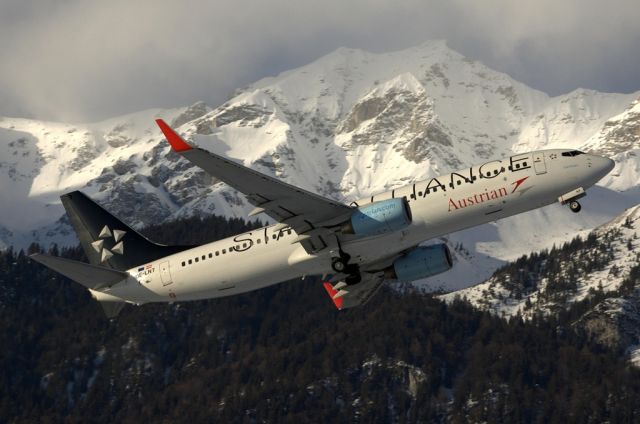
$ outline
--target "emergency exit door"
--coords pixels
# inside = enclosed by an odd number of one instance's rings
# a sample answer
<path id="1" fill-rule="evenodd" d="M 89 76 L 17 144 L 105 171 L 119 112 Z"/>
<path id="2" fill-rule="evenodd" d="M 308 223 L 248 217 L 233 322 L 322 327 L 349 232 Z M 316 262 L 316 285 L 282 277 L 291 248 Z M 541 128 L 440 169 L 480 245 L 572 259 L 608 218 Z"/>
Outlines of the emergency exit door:
<path id="1" fill-rule="evenodd" d="M 543 152 L 537 152 L 533 154 L 534 171 L 535 169 L 536 174 L 543 174 L 547 172 L 545 160 Z"/>
<path id="2" fill-rule="evenodd" d="M 169 261 L 165 261 L 160 263 L 160 275 L 163 286 L 166 286 L 172 284 L 172 280 L 171 278 Z"/>

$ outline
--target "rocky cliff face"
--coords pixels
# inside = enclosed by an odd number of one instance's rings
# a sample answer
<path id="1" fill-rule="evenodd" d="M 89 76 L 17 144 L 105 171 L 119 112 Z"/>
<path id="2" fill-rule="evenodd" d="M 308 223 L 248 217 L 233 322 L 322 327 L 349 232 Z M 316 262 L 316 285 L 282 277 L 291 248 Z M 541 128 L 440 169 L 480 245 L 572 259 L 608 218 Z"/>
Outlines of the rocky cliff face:
<path id="1" fill-rule="evenodd" d="M 640 341 L 640 300 L 637 295 L 626 298 L 609 298 L 596 305 L 596 306 L 577 321 L 575 325 L 585 331 L 591 339 L 604 346 L 611 349 L 624 350 L 635 347 Z"/>

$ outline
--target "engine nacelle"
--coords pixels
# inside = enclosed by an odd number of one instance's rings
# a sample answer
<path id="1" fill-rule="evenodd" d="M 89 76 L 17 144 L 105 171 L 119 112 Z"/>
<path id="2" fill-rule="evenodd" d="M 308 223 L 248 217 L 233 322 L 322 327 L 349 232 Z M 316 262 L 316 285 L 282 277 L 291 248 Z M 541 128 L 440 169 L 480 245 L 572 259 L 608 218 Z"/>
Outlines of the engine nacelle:
<path id="1" fill-rule="evenodd" d="M 400 281 L 412 281 L 433 276 L 449 270 L 452 266 L 452 260 L 450 252 L 446 244 L 435 244 L 437 245 L 421 246 L 416 248 L 405 255 L 395 260 L 392 266 L 385 270 L 385 275 L 389 278 L 394 278 Z"/>
<path id="2" fill-rule="evenodd" d="M 400 230 L 410 225 L 412 219 L 410 209 L 406 198 L 397 198 L 374 202 L 364 206 L 358 207 L 349 220 L 342 226 L 342 232 L 346 234 L 354 234 L 360 236 L 370 236 L 379 235 Z"/>

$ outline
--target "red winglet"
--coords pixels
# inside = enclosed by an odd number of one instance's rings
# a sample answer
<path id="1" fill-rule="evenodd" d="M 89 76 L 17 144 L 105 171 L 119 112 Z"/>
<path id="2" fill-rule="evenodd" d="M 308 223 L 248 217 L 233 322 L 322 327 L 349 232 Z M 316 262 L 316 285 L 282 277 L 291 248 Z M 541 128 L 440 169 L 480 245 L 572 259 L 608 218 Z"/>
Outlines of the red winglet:
<path id="1" fill-rule="evenodd" d="M 167 140 L 171 145 L 173 149 L 177 152 L 182 152 L 187 151 L 193 149 L 190 145 L 183 140 L 172 128 L 161 119 L 156 119 L 156 122 L 165 136 Z"/>
<path id="2" fill-rule="evenodd" d="M 338 310 L 342 309 L 343 299 L 344 298 L 340 298 L 334 299 L 333 297 L 337 292 L 329 282 L 324 282 L 323 284 L 329 296 L 335 305 Z"/>

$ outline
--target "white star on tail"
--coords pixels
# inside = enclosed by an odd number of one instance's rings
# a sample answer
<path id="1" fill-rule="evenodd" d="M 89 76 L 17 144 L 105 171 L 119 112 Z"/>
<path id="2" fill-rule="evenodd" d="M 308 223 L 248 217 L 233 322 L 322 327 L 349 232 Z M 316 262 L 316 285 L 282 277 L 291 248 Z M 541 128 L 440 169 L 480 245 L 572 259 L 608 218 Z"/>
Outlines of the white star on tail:
<path id="1" fill-rule="evenodd" d="M 127 231 L 114 229 L 112 232 L 106 224 L 98 235 L 99 239 L 91 243 L 94 250 L 101 255 L 101 263 L 112 257 L 114 253 L 120 255 L 124 254 L 124 245 L 122 240 Z M 109 237 L 113 237 L 115 243 L 110 250 L 105 247 L 104 246 L 105 239 L 111 238 Z"/>

